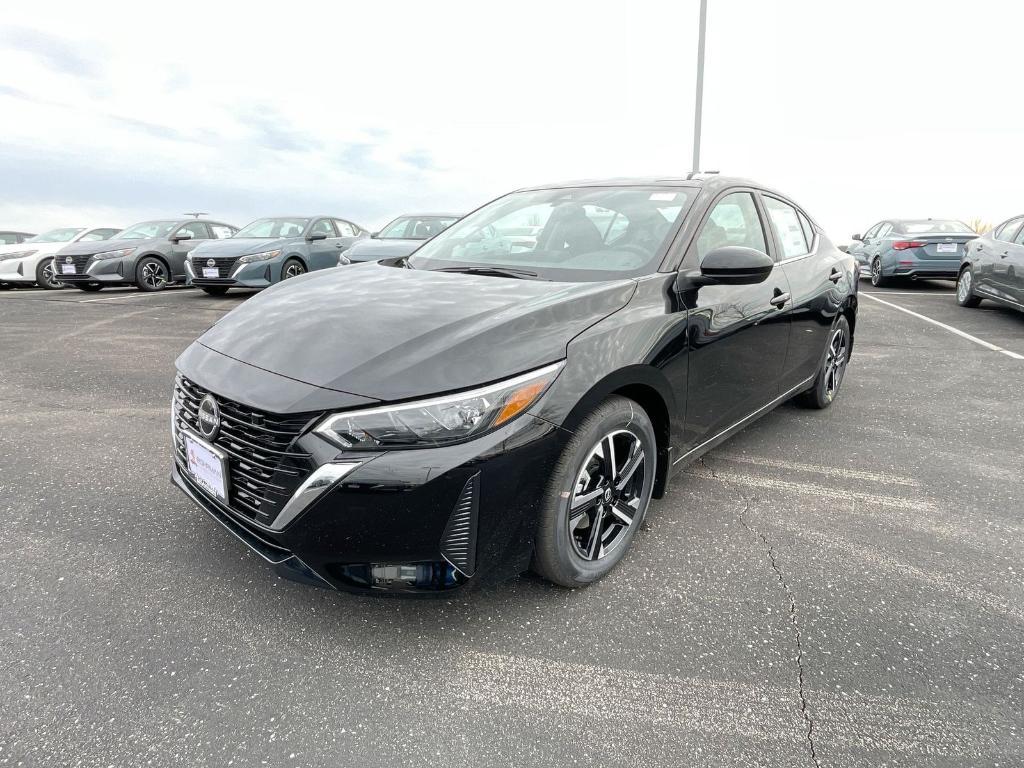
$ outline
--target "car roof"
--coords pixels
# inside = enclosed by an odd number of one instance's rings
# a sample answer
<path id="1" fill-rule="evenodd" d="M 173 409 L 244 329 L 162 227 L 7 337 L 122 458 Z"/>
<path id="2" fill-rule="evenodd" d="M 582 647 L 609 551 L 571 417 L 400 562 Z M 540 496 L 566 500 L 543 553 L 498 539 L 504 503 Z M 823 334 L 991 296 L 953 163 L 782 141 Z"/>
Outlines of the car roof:
<path id="1" fill-rule="evenodd" d="M 451 217 L 462 218 L 466 213 L 438 213 L 430 212 L 428 213 L 406 213 L 395 216 L 394 219 L 407 218 L 453 218 Z"/>
<path id="2" fill-rule="evenodd" d="M 685 176 L 613 177 L 609 178 L 576 180 L 525 187 L 515 191 L 528 191 L 580 187 L 653 187 L 700 188 L 714 191 L 731 187 L 751 187 L 782 196 L 787 196 L 765 185 L 746 178 L 707 173 L 708 174 L 689 174 Z"/>

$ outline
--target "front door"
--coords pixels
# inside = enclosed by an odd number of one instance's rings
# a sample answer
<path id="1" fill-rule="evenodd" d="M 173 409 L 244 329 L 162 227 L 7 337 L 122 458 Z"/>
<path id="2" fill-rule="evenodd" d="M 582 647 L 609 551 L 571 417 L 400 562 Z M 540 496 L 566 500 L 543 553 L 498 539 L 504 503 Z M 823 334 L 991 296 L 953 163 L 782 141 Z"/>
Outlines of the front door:
<path id="1" fill-rule="evenodd" d="M 175 242 L 172 238 L 168 259 L 173 281 L 182 282 L 186 279 L 185 262 L 188 253 L 203 242 L 211 238 L 210 232 L 206 223 L 201 221 L 192 221 L 177 228 L 176 235 L 186 232 L 190 233 L 192 237 Z"/>
<path id="2" fill-rule="evenodd" d="M 316 220 L 310 230 L 310 234 L 322 233 L 326 235 L 326 239 L 312 240 L 308 241 L 309 269 L 311 271 L 338 266 L 338 255 L 343 248 L 342 241 L 339 237 L 331 220 L 326 218 Z"/>
<path id="3" fill-rule="evenodd" d="M 689 364 L 683 453 L 711 439 L 778 397 L 790 333 L 790 287 L 782 269 L 777 266 L 766 281 L 752 285 L 708 285 L 698 288 L 692 298 L 688 315 Z M 752 191 L 728 192 L 713 205 L 684 260 L 684 269 L 697 269 L 704 257 L 713 249 L 728 245 L 746 246 L 770 254 L 774 252 Z"/>

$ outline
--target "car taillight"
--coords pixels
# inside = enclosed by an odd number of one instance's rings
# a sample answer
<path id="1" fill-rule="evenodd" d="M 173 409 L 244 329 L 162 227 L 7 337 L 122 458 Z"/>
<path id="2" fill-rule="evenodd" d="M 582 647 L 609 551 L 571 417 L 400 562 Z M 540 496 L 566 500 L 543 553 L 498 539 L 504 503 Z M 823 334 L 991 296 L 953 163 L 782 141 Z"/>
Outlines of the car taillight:
<path id="1" fill-rule="evenodd" d="M 905 250 L 911 248 L 923 247 L 928 244 L 924 241 L 908 240 L 910 241 L 897 241 L 893 243 L 893 248 L 896 250 Z"/>

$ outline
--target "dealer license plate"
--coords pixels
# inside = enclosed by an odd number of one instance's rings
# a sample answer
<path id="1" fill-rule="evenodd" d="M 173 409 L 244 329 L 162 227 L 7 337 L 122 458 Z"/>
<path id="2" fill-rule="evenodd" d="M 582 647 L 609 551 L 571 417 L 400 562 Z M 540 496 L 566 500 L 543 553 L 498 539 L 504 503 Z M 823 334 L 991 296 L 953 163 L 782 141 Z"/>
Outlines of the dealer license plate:
<path id="1" fill-rule="evenodd" d="M 211 446 L 185 432 L 184 436 L 188 471 L 197 482 L 202 487 L 221 501 L 227 502 L 227 484 L 226 459 L 222 453 Z"/>
<path id="2" fill-rule="evenodd" d="M 203 277 L 208 278 L 219 278 L 219 272 L 218 268 L 214 267 L 205 267 L 202 269 Z"/>

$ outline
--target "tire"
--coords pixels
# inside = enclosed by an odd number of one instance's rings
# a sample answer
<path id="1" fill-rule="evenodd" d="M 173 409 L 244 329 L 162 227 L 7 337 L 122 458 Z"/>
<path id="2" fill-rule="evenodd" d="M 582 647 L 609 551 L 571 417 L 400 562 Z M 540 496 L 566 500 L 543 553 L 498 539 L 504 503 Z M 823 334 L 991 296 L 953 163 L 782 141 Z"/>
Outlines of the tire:
<path id="1" fill-rule="evenodd" d="M 281 275 L 281 281 L 299 276 L 307 272 L 306 268 L 300 260 L 295 258 L 288 258 L 282 266 Z"/>
<path id="2" fill-rule="evenodd" d="M 848 320 L 844 315 L 838 315 L 829 332 L 818 373 L 811 388 L 797 396 L 798 403 L 806 408 L 823 409 L 830 407 L 838 394 L 850 356 L 852 341 L 852 337 Z"/>
<path id="3" fill-rule="evenodd" d="M 226 294 L 228 290 L 228 286 L 200 286 L 201 290 L 205 293 L 212 296 L 222 296 Z"/>
<path id="4" fill-rule="evenodd" d="M 102 290 L 103 286 L 97 283 L 80 283 L 78 284 L 74 284 L 74 287 L 80 290 L 88 292 L 97 292 Z"/>
<path id="5" fill-rule="evenodd" d="M 576 429 L 554 466 L 541 508 L 531 569 L 540 576 L 563 587 L 577 588 L 599 580 L 621 561 L 642 523 L 650 502 L 657 466 L 657 450 L 654 428 L 646 412 L 635 402 L 620 396 L 612 396 L 601 403 Z M 612 453 L 614 472 L 607 472 L 605 456 Z M 577 510 L 570 515 L 571 506 L 578 502 Z M 606 449 L 610 438 L 612 450 Z M 615 480 L 610 483 L 605 473 Z"/>
<path id="6" fill-rule="evenodd" d="M 145 292 L 156 292 L 164 289 L 171 280 L 169 269 L 161 259 L 151 256 L 145 256 L 137 262 L 135 273 L 135 281 L 138 289 Z"/>
<path id="7" fill-rule="evenodd" d="M 870 280 L 872 285 L 876 287 L 884 287 L 891 284 L 891 279 L 886 277 L 882 273 L 882 268 L 880 258 L 876 256 L 871 263 L 871 269 Z"/>
<path id="8" fill-rule="evenodd" d="M 59 290 L 64 288 L 64 284 L 59 281 L 53 268 L 54 260 L 50 258 L 41 261 L 36 268 L 36 283 L 42 288 L 46 290 Z"/>
<path id="9" fill-rule="evenodd" d="M 956 291 L 957 303 L 962 307 L 971 308 L 975 308 L 979 306 L 981 302 L 981 298 L 974 293 L 973 287 L 974 283 L 973 276 L 973 269 L 969 266 L 962 270 L 958 278 Z"/>

